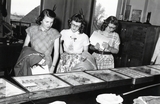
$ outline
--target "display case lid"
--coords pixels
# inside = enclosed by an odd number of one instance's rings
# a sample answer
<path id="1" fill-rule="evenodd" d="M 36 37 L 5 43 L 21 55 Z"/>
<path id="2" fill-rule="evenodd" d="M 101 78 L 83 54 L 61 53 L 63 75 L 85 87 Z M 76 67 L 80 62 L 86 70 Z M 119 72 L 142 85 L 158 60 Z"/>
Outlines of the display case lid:
<path id="1" fill-rule="evenodd" d="M 24 102 L 29 101 L 29 94 L 18 86 L 11 82 L 6 79 L 2 78 L 0 78 L 0 103 L 3 104 L 11 104 L 19 102 L 20 104 L 20 102 Z"/>
<path id="2" fill-rule="evenodd" d="M 104 80 L 108 82 L 110 81 L 123 80 L 127 79 L 131 79 L 131 77 L 126 76 L 119 73 L 115 72 L 111 70 L 110 70 L 106 69 L 108 70 L 103 70 L 89 71 L 85 71 L 85 72 L 97 77 Z"/>
<path id="3" fill-rule="evenodd" d="M 112 70 L 119 73 L 123 74 L 132 78 L 133 78 L 133 80 L 132 84 L 138 84 L 143 83 L 150 82 L 154 80 L 154 76 L 152 75 L 148 75 L 150 74 L 143 73 L 139 71 L 133 70 L 132 68 L 128 67 L 123 67 L 121 68 L 114 68 L 110 70 Z"/>
<path id="4" fill-rule="evenodd" d="M 125 68 L 114 68 L 110 70 L 112 70 L 125 75 L 133 78 L 138 78 L 147 77 L 151 76 L 151 75 L 140 72 L 127 67 L 123 67 Z"/>
<path id="5" fill-rule="evenodd" d="M 0 98 L 9 97 L 22 94 L 27 93 L 25 91 L 20 88 L 16 85 L 7 80 L 3 78 L 0 78 Z"/>
<path id="6" fill-rule="evenodd" d="M 153 75 L 160 75 L 160 70 L 158 70 L 152 67 L 144 66 L 141 66 L 137 67 L 129 67 L 132 69 L 146 74 Z"/>
<path id="7" fill-rule="evenodd" d="M 53 74 L 56 76 L 60 78 L 68 83 L 69 83 L 74 86 L 81 85 L 89 84 L 98 83 L 104 82 L 104 81 L 100 79 L 88 74 L 84 72 L 73 72 L 69 73 L 63 73 Z"/>
<path id="8" fill-rule="evenodd" d="M 29 92 L 40 91 L 55 89 L 66 87 L 67 87 L 71 86 L 58 78 L 50 74 L 43 74 L 45 75 L 40 75 L 28 76 L 14 77 L 12 78 L 16 81 L 22 86 L 28 90 Z"/>
<path id="9" fill-rule="evenodd" d="M 157 64 L 153 65 L 148 65 L 146 66 L 150 67 L 160 70 L 160 64 Z"/>

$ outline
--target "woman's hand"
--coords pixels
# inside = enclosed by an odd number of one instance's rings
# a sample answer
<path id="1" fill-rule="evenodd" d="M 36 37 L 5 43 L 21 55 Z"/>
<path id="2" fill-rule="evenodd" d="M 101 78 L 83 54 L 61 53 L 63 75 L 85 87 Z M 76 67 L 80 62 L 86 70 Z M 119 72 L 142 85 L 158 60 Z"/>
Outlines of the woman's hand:
<path id="1" fill-rule="evenodd" d="M 52 66 L 51 66 L 49 71 L 51 72 L 49 73 L 54 73 L 55 67 L 53 64 Z"/>
<path id="2" fill-rule="evenodd" d="M 101 44 L 97 43 L 96 42 L 95 49 L 99 50 L 100 49 L 100 45 Z"/>
<path id="3" fill-rule="evenodd" d="M 103 42 L 102 45 L 104 49 L 108 49 L 109 48 L 109 44 L 107 42 Z"/>

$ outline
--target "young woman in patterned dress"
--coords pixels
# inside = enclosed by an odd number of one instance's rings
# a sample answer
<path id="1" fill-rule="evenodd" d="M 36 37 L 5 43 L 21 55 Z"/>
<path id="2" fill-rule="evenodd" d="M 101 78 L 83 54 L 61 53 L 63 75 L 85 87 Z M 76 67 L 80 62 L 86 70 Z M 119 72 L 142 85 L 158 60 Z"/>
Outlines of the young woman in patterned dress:
<path id="1" fill-rule="evenodd" d="M 46 9 L 41 12 L 36 21 L 37 25 L 34 25 L 26 29 L 27 35 L 23 46 L 29 46 L 29 43 L 31 43 L 31 47 L 37 51 L 44 54 L 45 56 L 46 64 L 47 64 L 49 68 L 51 73 L 53 73 L 55 69 L 55 66 L 57 63 L 59 55 L 59 40 L 60 34 L 56 29 L 52 28 L 53 23 L 56 16 L 55 12 L 49 9 Z M 53 48 L 54 49 L 53 58 L 53 62 L 51 56 Z"/>
<path id="2" fill-rule="evenodd" d="M 101 29 L 99 30 L 95 30 L 92 34 L 90 38 L 90 41 L 92 41 L 92 37 L 95 35 L 98 35 L 97 38 L 99 37 L 103 37 L 102 39 L 106 41 L 104 42 L 100 43 L 96 43 L 95 45 L 93 45 L 91 43 L 90 48 L 91 49 L 93 53 L 92 55 L 95 57 L 96 61 L 96 62 L 98 69 L 101 69 L 114 68 L 114 58 L 112 54 L 117 54 L 119 51 L 120 39 L 118 33 L 115 32 L 116 28 L 117 30 L 118 25 L 118 21 L 116 17 L 112 16 L 108 17 L 108 18 L 104 20 L 103 24 L 101 25 Z"/>
<path id="3" fill-rule="evenodd" d="M 57 73 L 65 72 L 69 72 L 74 70 L 76 65 L 82 61 L 83 61 L 82 52 L 88 52 L 89 39 L 87 35 L 84 32 L 85 23 L 84 16 L 81 14 L 75 14 L 68 20 L 69 28 L 70 29 L 64 29 L 60 32 L 61 34 L 61 45 L 62 43 L 61 52 L 61 56 L 59 64 L 57 71 Z"/>

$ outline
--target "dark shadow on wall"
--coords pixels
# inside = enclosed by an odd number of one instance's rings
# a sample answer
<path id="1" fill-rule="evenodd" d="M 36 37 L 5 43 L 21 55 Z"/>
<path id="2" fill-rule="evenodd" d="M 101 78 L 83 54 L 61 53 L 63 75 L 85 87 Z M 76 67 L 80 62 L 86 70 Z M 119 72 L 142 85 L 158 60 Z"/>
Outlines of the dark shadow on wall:
<path id="1" fill-rule="evenodd" d="M 53 26 L 52 24 L 52 28 L 54 28 L 58 30 L 60 33 L 61 29 L 62 21 L 58 18 L 57 17 L 54 21 Z"/>

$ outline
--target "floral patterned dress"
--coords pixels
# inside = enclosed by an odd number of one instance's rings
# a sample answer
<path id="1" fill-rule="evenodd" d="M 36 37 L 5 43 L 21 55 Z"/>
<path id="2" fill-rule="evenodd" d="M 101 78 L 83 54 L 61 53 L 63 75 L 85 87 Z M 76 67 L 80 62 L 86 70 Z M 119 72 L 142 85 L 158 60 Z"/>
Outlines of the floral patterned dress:
<path id="1" fill-rule="evenodd" d="M 78 32 L 74 33 L 69 29 L 64 29 L 66 30 L 62 30 L 61 33 L 62 37 L 61 35 L 61 40 L 65 41 L 64 42 L 63 45 L 64 49 L 64 53 L 61 54 L 60 61 L 57 69 L 57 73 L 64 72 L 66 72 L 73 71 L 75 66 L 79 63 L 84 60 L 84 57 L 82 57 L 83 47 L 88 46 L 89 44 L 89 39 L 87 35 L 83 33 L 81 34 Z"/>

